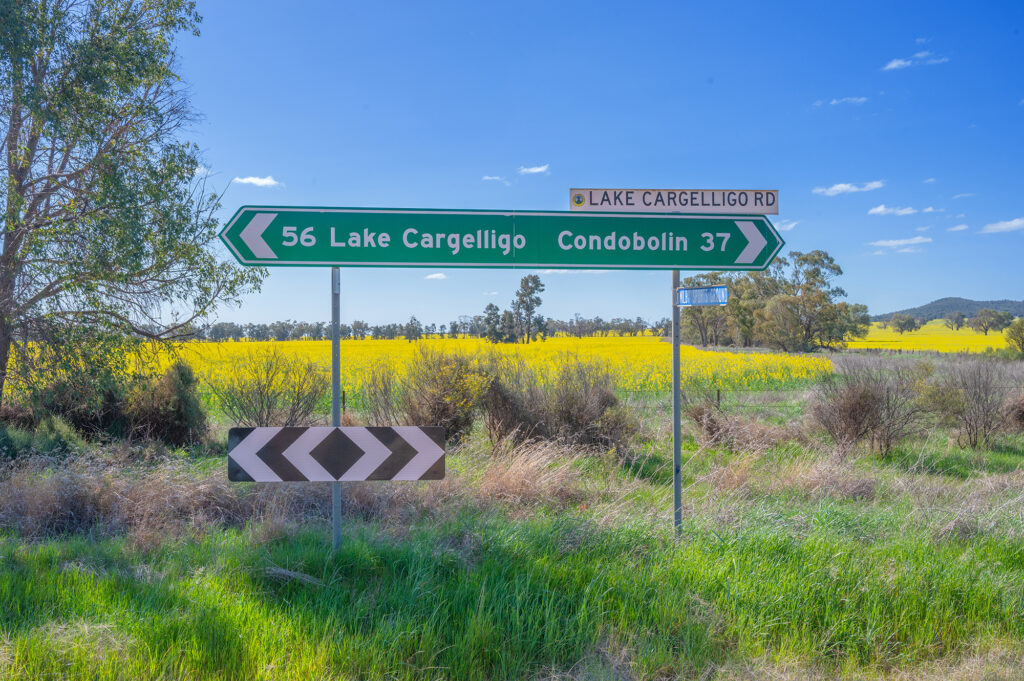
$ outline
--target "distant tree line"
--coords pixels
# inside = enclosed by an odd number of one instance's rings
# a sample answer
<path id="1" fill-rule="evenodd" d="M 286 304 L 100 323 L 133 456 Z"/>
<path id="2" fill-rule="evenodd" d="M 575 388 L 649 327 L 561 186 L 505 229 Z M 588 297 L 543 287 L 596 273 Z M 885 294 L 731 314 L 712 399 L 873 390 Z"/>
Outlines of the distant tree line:
<path id="1" fill-rule="evenodd" d="M 986 335 L 991 331 L 1000 332 L 1014 324 L 1014 315 L 1007 311 L 998 311 L 988 308 L 979 310 L 975 316 L 969 318 L 963 313 L 959 311 L 952 313 L 943 320 L 944 325 L 949 329 L 958 330 L 966 326 L 977 332 Z M 925 322 L 905 313 L 897 313 L 892 315 L 885 321 L 881 322 L 883 328 L 889 327 L 901 334 L 918 330 Z"/>
<path id="2" fill-rule="evenodd" d="M 681 310 L 681 335 L 687 342 L 703 345 L 767 346 L 788 351 L 809 351 L 819 348 L 839 348 L 848 339 L 865 336 L 870 325 L 866 306 L 839 300 L 847 294 L 833 282 L 843 271 L 825 251 L 813 251 L 808 253 L 792 252 L 788 258 L 781 257 L 765 272 L 709 273 L 686 278 L 681 285 L 689 287 L 729 285 L 730 300 L 724 307 L 688 307 Z M 641 318 L 586 318 L 577 314 L 567 321 L 546 317 L 539 313 L 544 285 L 538 275 L 526 275 L 507 309 L 490 302 L 479 315 L 461 316 L 447 324 L 423 324 L 414 316 L 406 322 L 374 325 L 358 320 L 340 326 L 340 339 L 405 339 L 413 342 L 425 336 L 483 338 L 495 343 L 527 343 L 556 335 L 580 337 L 605 336 L 670 335 L 672 322 L 667 316 L 652 322 Z M 321 340 L 330 339 L 330 323 L 281 321 L 268 324 L 238 324 L 223 321 L 198 330 L 197 337 L 208 340 Z"/>

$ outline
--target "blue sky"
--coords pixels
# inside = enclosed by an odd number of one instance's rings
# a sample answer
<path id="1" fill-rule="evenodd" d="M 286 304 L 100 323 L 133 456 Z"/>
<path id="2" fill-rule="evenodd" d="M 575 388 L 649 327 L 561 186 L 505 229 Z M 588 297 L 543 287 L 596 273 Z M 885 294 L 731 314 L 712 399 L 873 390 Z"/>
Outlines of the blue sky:
<path id="1" fill-rule="evenodd" d="M 579 2 L 473 3 L 221 2 L 199 0 L 203 35 L 180 40 L 180 70 L 202 119 L 189 134 L 200 145 L 215 188 L 225 190 L 223 220 L 242 204 L 568 210 L 569 187 L 778 188 L 781 213 L 772 219 L 788 243 L 783 251 L 825 249 L 842 265 L 848 297 L 878 314 L 953 294 L 979 299 L 1024 298 L 1024 3 L 793 3 L 731 2 L 619 3 Z M 409 318 L 438 323 L 481 311 L 488 301 L 507 306 L 524 270 L 343 269 L 342 319 L 381 322 Z M 660 318 L 670 313 L 670 274 L 666 272 L 543 273 L 545 315 Z M 223 320 L 329 319 L 329 270 L 277 268 L 243 306 L 219 311 Z"/>

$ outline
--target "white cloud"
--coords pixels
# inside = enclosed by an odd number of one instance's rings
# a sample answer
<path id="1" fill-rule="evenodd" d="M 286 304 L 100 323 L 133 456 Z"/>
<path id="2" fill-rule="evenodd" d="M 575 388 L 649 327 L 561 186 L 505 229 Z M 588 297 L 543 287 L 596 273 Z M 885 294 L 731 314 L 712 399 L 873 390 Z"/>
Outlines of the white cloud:
<path id="1" fill-rule="evenodd" d="M 869 98 L 861 96 L 862 97 L 845 97 L 831 100 L 830 104 L 834 106 L 841 104 L 855 104 L 857 105 L 864 104 Z"/>
<path id="2" fill-rule="evenodd" d="M 277 187 L 282 186 L 282 183 L 276 180 L 270 175 L 263 177 L 253 176 L 239 177 L 235 177 L 232 182 L 243 184 L 250 184 L 259 187 Z"/>
<path id="3" fill-rule="evenodd" d="M 917 209 L 910 207 L 887 207 L 884 203 L 872 208 L 868 212 L 869 215 L 897 215 L 901 216 L 914 214 L 918 212 Z"/>
<path id="4" fill-rule="evenodd" d="M 929 207 L 924 208 L 922 212 L 927 213 L 941 212 L 945 212 L 945 208 L 935 208 L 931 206 L 927 206 Z"/>
<path id="5" fill-rule="evenodd" d="M 520 166 L 517 172 L 522 175 L 548 173 L 550 164 L 542 164 L 544 165 L 530 167 Z"/>
<path id="6" fill-rule="evenodd" d="M 893 59 L 882 68 L 882 70 L 895 70 L 905 68 L 911 66 L 912 62 L 908 60 L 899 58 Z"/>
<path id="7" fill-rule="evenodd" d="M 873 252 L 873 255 L 879 255 L 883 256 L 888 254 L 888 252 L 883 250 L 877 250 Z"/>
<path id="8" fill-rule="evenodd" d="M 201 177 L 209 175 L 211 172 L 211 170 L 202 164 L 198 164 L 194 172 L 194 177 Z"/>
<path id="9" fill-rule="evenodd" d="M 489 292 L 485 292 L 481 295 L 488 296 L 497 296 L 499 292 L 495 291 L 491 291 Z"/>
<path id="10" fill-rule="evenodd" d="M 963 231 L 968 229 L 970 227 L 966 224 L 958 224 L 958 225 L 948 228 L 947 231 L 952 232 Z"/>
<path id="11" fill-rule="evenodd" d="M 548 269 L 540 271 L 541 274 L 549 274 L 556 275 L 569 274 L 573 275 L 578 274 L 605 274 L 611 271 L 610 270 L 590 269 Z"/>
<path id="12" fill-rule="evenodd" d="M 952 197 L 954 199 L 967 198 L 972 197 L 977 195 L 974 193 L 959 193 L 961 194 L 957 194 Z"/>
<path id="13" fill-rule="evenodd" d="M 423 279 L 430 280 L 443 280 L 447 279 L 446 274 L 442 273 L 431 273 L 433 274 L 426 275 Z"/>
<path id="14" fill-rule="evenodd" d="M 925 232 L 931 229 L 931 226 L 923 226 L 915 228 L 915 231 L 921 232 Z"/>
<path id="15" fill-rule="evenodd" d="M 920 37 L 915 39 L 915 43 L 920 45 L 923 44 L 927 43 L 930 39 L 924 37 Z"/>
<path id="16" fill-rule="evenodd" d="M 500 176 L 485 175 L 480 178 L 484 181 L 497 181 L 509 186 L 510 184 L 505 178 Z"/>
<path id="17" fill-rule="evenodd" d="M 931 177 L 924 180 L 923 179 L 923 183 L 933 183 L 936 181 L 935 178 Z"/>
<path id="18" fill-rule="evenodd" d="M 871 242 L 867 245 L 878 247 L 889 248 L 899 248 L 932 242 L 934 240 L 930 237 L 916 236 L 911 238 L 901 239 L 882 240 Z"/>
<path id="19" fill-rule="evenodd" d="M 908 247 L 906 248 L 897 249 L 895 252 L 900 253 L 919 253 L 922 249 L 918 248 Z"/>
<path id="20" fill-rule="evenodd" d="M 981 231 L 983 233 L 1000 233 L 1020 230 L 1024 229 L 1024 217 L 988 224 L 984 226 Z"/>
<path id="21" fill-rule="evenodd" d="M 834 196 L 847 193 L 863 192 L 878 189 L 884 187 L 884 181 L 870 181 L 862 185 L 858 185 L 849 183 L 841 183 L 835 184 L 829 187 L 817 187 L 812 190 L 812 193 L 827 196 Z"/>
<path id="22" fill-rule="evenodd" d="M 813 106 L 818 107 L 822 106 L 823 102 L 824 101 L 819 99 L 814 102 L 813 101 Z M 1024 100 L 1021 101 L 1024 102 Z"/>
<path id="23" fill-rule="evenodd" d="M 948 57 L 936 57 L 933 52 L 926 50 L 915 52 L 910 58 L 896 58 L 887 63 L 882 69 L 883 71 L 903 69 L 911 66 L 943 64 L 949 61 Z"/>
<path id="24" fill-rule="evenodd" d="M 800 222 L 792 220 L 784 220 L 777 220 L 774 224 L 777 230 L 782 231 L 790 231 Z"/>

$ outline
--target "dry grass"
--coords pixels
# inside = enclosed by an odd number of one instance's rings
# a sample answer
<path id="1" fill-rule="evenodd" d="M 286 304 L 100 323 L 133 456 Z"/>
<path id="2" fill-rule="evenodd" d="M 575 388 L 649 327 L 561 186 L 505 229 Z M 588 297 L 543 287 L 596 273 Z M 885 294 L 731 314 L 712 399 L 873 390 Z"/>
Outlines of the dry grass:
<path id="1" fill-rule="evenodd" d="M 844 679 L 852 681 L 1020 681 L 1024 676 L 1024 653 L 1010 648 L 995 647 L 987 650 L 975 650 L 954 658 L 949 658 L 908 668 L 885 670 L 871 670 L 844 674 L 764 659 L 727 663 L 708 677 L 714 681 L 830 681 L 834 679 Z"/>
<path id="2" fill-rule="evenodd" d="M 316 483 L 263 484 L 231 484 L 222 470 L 200 475 L 185 463 L 166 460 L 159 464 L 128 472 L 119 461 L 93 458 L 59 459 L 32 457 L 9 464 L 0 477 L 0 527 L 10 528 L 29 538 L 71 533 L 105 535 L 128 534 L 138 546 L 157 546 L 170 539 L 199 534 L 212 527 L 248 525 L 252 538 L 261 543 L 289 535 L 304 522 L 326 519 L 330 514 L 330 486 Z M 564 446 L 549 442 L 528 442 L 513 446 L 500 442 L 495 455 L 479 455 L 466 472 L 450 471 L 445 480 L 427 483 L 375 482 L 344 484 L 343 511 L 348 516 L 394 524 L 418 517 L 449 517 L 465 506 L 527 513 L 541 506 L 564 508 L 584 503 L 599 494 L 580 477 L 576 465 L 581 455 Z"/>
<path id="3" fill-rule="evenodd" d="M 828 498 L 838 500 L 871 500 L 875 498 L 878 488 L 878 479 L 860 474 L 846 458 L 838 453 L 818 460 L 797 459 L 780 462 L 752 455 L 746 456 L 717 467 L 704 479 L 711 484 L 713 489 L 744 499 L 760 496 L 791 494 L 810 499 Z"/>

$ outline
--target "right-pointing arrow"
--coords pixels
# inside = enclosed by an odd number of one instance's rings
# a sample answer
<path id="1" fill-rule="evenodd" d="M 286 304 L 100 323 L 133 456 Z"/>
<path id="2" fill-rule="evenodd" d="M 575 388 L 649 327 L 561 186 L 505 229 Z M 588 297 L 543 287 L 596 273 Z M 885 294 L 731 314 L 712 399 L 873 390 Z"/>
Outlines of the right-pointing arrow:
<path id="1" fill-rule="evenodd" d="M 277 259 L 277 255 L 273 251 L 262 238 L 263 233 L 277 215 L 277 213 L 257 213 L 242 231 L 240 237 L 255 257 L 267 259 Z"/>
<path id="2" fill-rule="evenodd" d="M 754 222 L 748 221 L 735 221 L 737 226 L 746 238 L 748 242 L 746 246 L 736 259 L 735 264 L 751 264 L 767 244 L 767 240 L 761 235 Z"/>

